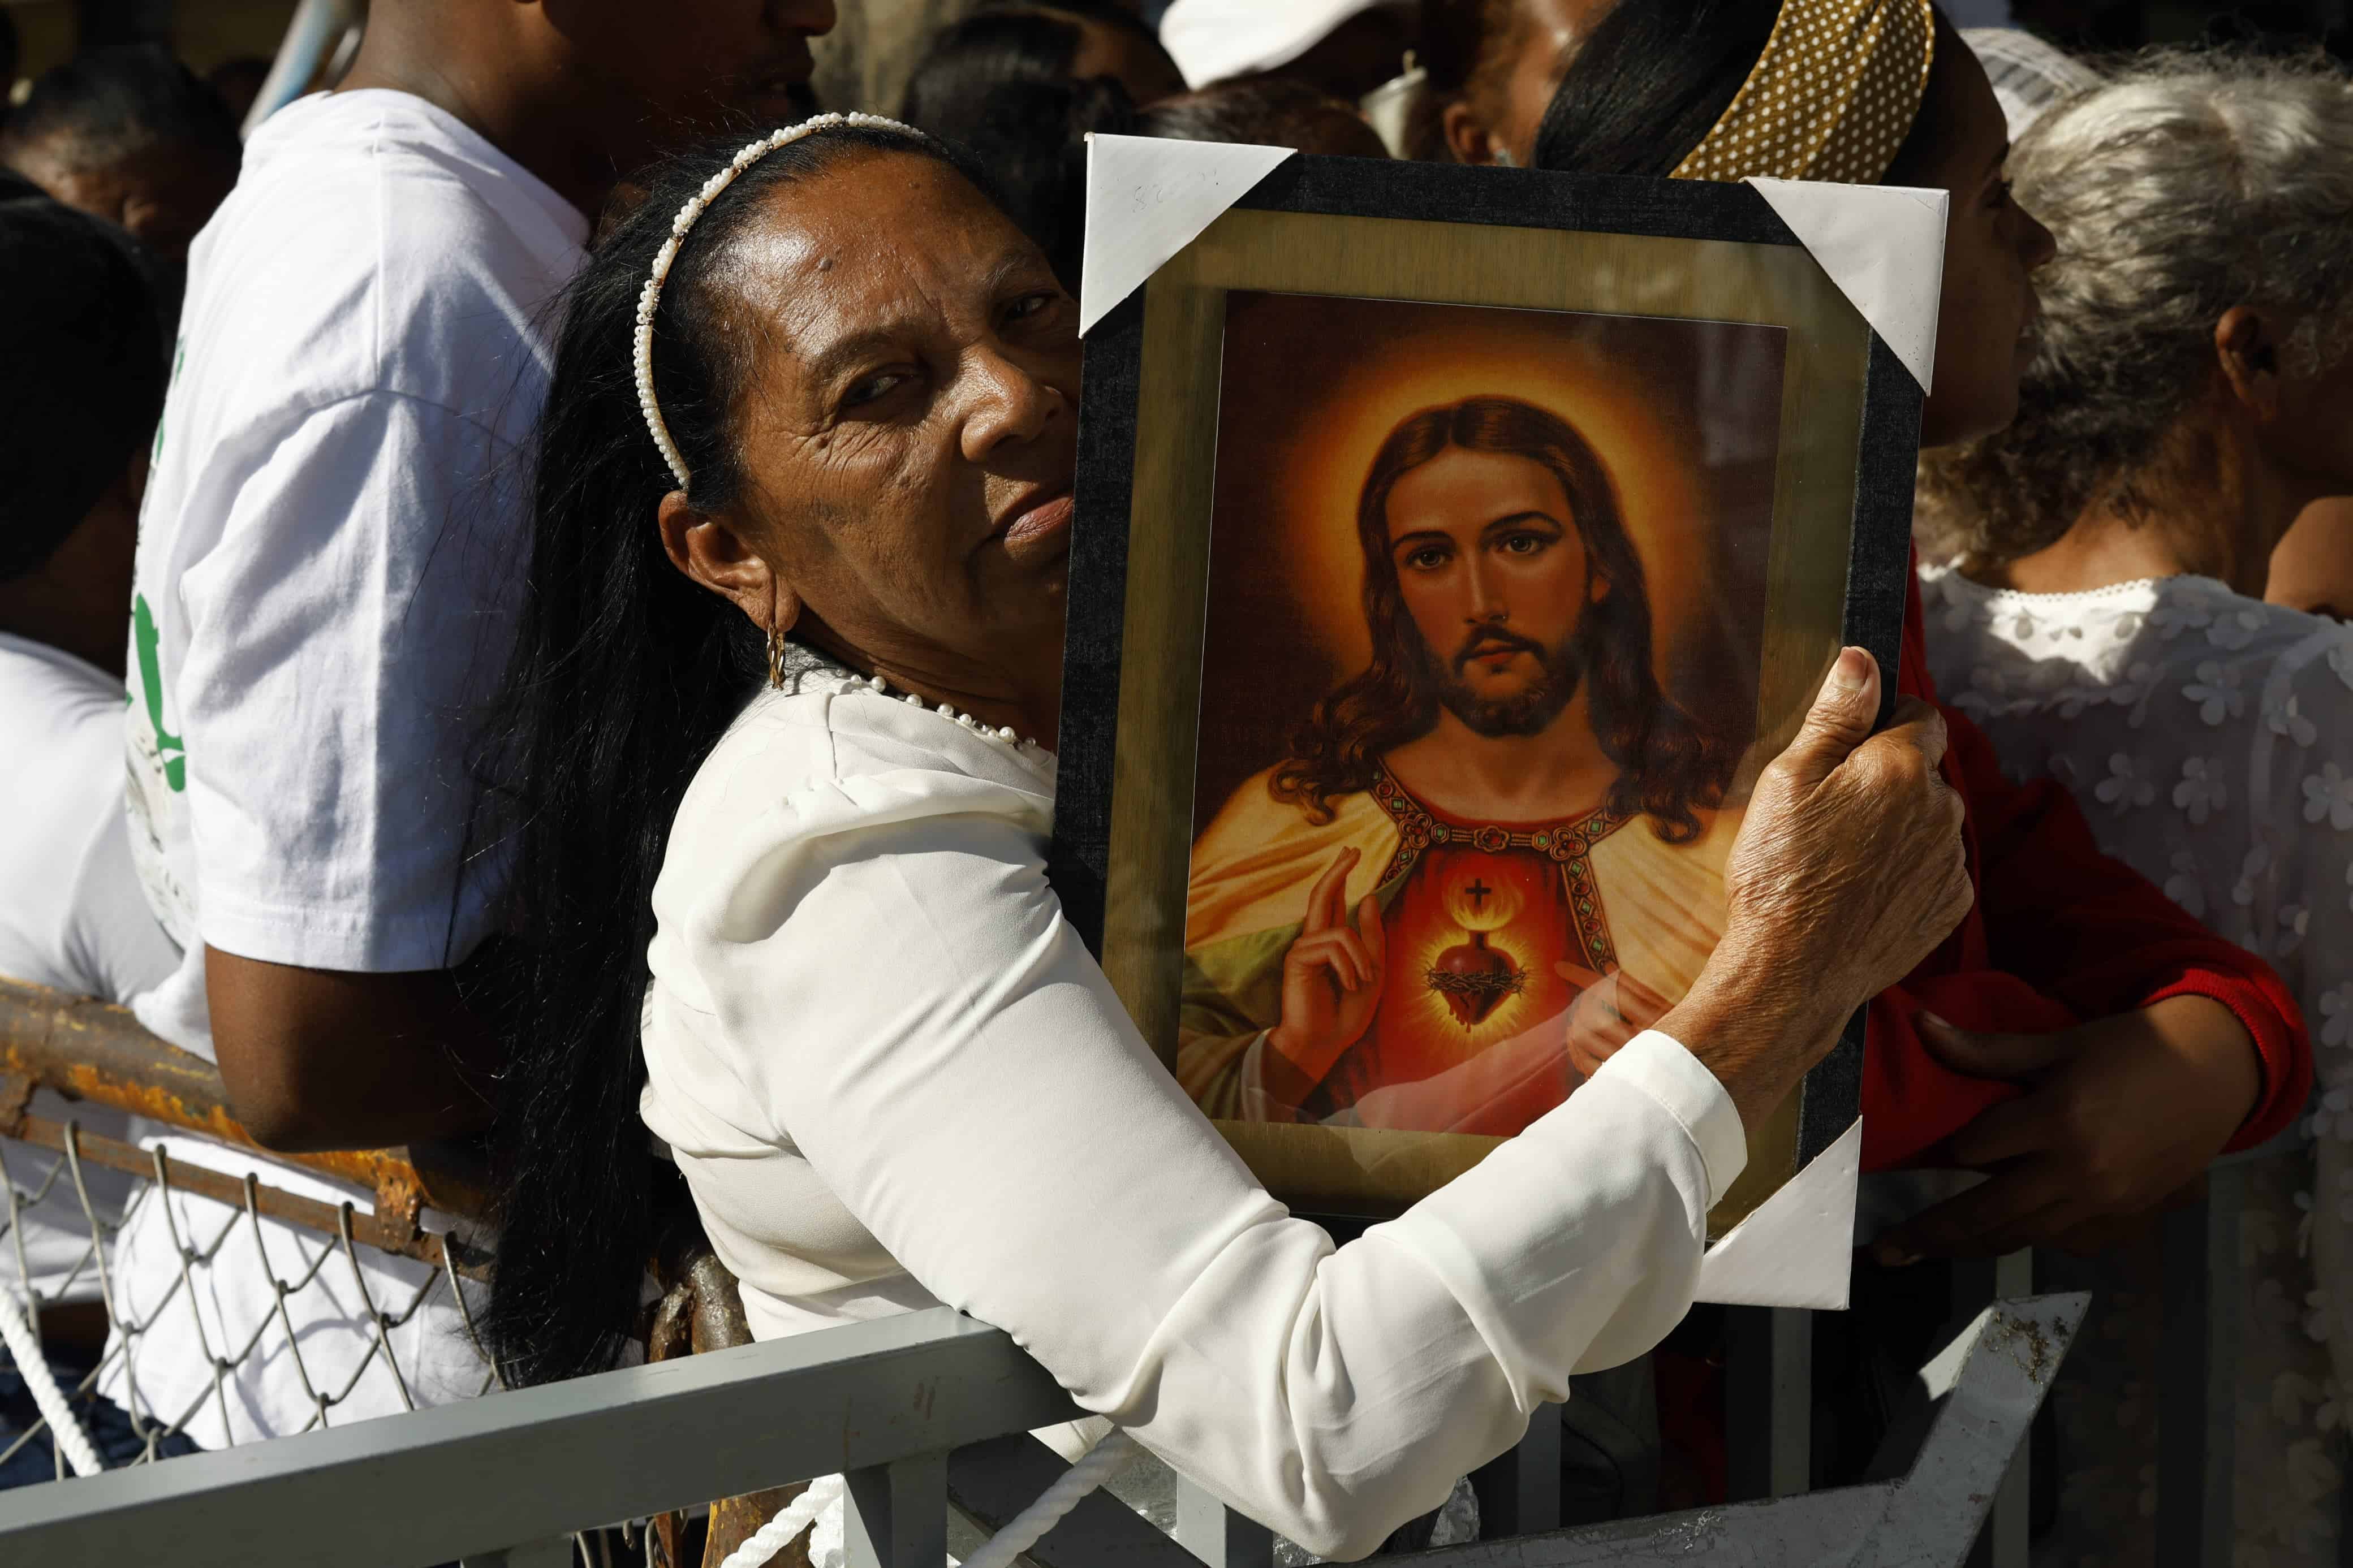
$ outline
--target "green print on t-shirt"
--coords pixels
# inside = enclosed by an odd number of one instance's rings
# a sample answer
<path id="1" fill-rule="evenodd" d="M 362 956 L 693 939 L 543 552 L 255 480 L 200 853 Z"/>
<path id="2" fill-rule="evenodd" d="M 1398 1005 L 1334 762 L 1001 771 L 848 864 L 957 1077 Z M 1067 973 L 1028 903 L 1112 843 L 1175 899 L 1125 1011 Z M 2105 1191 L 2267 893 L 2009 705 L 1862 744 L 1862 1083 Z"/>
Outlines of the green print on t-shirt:
<path id="1" fill-rule="evenodd" d="M 134 638 L 142 689 L 168 787 L 176 794 L 185 792 L 185 763 L 184 742 L 166 729 L 163 721 L 158 631 L 144 595 L 134 595 Z"/>
<path id="2" fill-rule="evenodd" d="M 162 716 L 159 637 L 149 605 L 142 595 L 134 594 L 134 637 L 145 702 L 168 786 L 174 793 L 185 793 L 185 761 L 184 742 L 165 729 Z M 175 340 L 173 362 L 167 380 L 167 388 L 176 385 L 185 363 L 185 339 Z M 164 448 L 164 423 L 159 416 L 150 454 L 151 469 L 160 461 Z"/>

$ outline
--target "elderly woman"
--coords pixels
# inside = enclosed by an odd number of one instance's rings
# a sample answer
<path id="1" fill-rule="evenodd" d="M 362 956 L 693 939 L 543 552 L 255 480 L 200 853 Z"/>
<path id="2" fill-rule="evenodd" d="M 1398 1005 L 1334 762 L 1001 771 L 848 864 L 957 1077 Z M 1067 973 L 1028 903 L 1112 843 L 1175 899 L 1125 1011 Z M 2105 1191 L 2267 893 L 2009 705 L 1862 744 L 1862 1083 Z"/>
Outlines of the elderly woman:
<path id="1" fill-rule="evenodd" d="M 1080 359 L 1073 301 L 958 153 L 886 122 L 829 116 L 744 151 L 680 161 L 589 265 L 569 301 L 542 441 L 518 756 L 532 786 L 521 888 L 538 963 L 505 1112 L 514 1153 L 492 1320 L 501 1357 L 527 1377 L 562 1376 L 609 1358 L 633 1322 L 649 1239 L 648 1127 L 672 1156 L 762 1337 L 947 1303 L 1008 1331 L 1076 1395 L 1208 1489 L 1323 1554 L 1362 1555 L 1512 1442 L 1575 1371 L 1639 1355 L 1689 1306 L 1709 1204 L 1744 1163 L 1745 1137 L 1826 1050 L 1844 1016 L 1945 939 L 1968 900 L 1938 720 L 1915 704 L 1867 740 L 1880 683 L 1865 654 L 1842 654 L 1801 734 L 1762 782 L 1727 870 L 1728 934 L 1693 993 L 1569 1100 L 1403 1216 L 1340 1248 L 1262 1192 L 1142 1041 L 1046 882 Z"/>
<path id="2" fill-rule="evenodd" d="M 1947 710 L 1951 747 L 1945 766 L 1967 805 L 1976 904 L 1959 933 L 1874 1005 L 1864 1088 L 1865 1168 L 1947 1163 L 1989 1171 L 1991 1177 L 1879 1239 L 1890 1263 L 1938 1253 L 2001 1253 L 2035 1242 L 2090 1246 L 2143 1220 L 2223 1150 L 2263 1142 L 2292 1120 L 2309 1089 L 2309 1049 L 2294 1008 L 2265 965 L 2200 926 L 2134 869 L 2100 853 L 2067 791 L 2046 781 L 2021 788 L 2004 776 L 1982 732 Z M 1980 437 L 2010 423 L 2034 342 L 2033 270 L 2052 256 L 2051 236 L 2010 197 L 2004 117 L 1981 66 L 1926 0 L 1880 0 L 1859 20 L 1824 0 L 1619 0 L 1580 43 L 1536 139 L 1539 165 L 1596 173 L 1724 179 L 1772 175 L 1936 187 L 1951 195 L 1932 387 L 1923 407 L 1923 447 L 1943 447 Z M 1916 594 L 1909 607 L 1898 689 L 1932 700 Z M 1999 1076 L 2031 1079 L 2015 1101 Z"/>
<path id="3" fill-rule="evenodd" d="M 2328 1093 L 2311 1155 L 2253 1165 L 2250 1234 L 2258 1243 L 2241 1387 L 2241 1548 L 2272 1563 L 2337 1561 L 2333 1414 L 2353 1392 L 2353 1239 L 2343 1201 L 2353 1178 L 2353 1073 L 2343 1029 L 2353 1010 L 2353 630 L 2263 600 L 2275 547 L 2309 502 L 2353 491 L 2353 90 L 2334 68 L 2186 54 L 2148 63 L 2051 111 L 2018 145 L 2008 175 L 2058 237 L 2058 258 L 2041 274 L 2042 341 L 2011 426 L 1928 467 L 1928 496 L 1966 546 L 1957 569 L 1926 574 L 1931 661 L 1942 684 L 2021 777 L 2056 779 L 2077 795 L 2104 849 L 2137 867 L 2212 929 L 2271 958 L 2309 1016 L 2325 1021 L 2319 1072 Z M 2112 1403 L 2084 1417 L 2111 1432 L 2071 1490 L 2070 1528 L 2106 1562 L 2146 1555 L 2133 1503 L 2140 1461 L 2154 1455 L 2154 1413 L 2116 1436 Z M 2310 1267 L 2284 1244 L 2308 1211 Z"/>

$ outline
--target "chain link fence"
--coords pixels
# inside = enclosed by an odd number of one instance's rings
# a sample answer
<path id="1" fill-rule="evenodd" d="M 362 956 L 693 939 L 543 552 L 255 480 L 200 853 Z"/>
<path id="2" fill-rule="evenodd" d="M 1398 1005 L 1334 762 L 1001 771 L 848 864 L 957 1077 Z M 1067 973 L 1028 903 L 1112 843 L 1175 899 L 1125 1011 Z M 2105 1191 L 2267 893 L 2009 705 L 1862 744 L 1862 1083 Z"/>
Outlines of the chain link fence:
<path id="1" fill-rule="evenodd" d="M 488 1254 L 465 1237 L 480 1194 L 461 1179 L 444 1176 L 436 1190 L 400 1150 L 296 1158 L 259 1153 L 229 1118 L 215 1068 L 143 1033 L 121 1008 L 0 981 L 0 1279 L 34 1321 L 53 1369 L 111 1466 L 137 1462 L 487 1393 L 497 1381 L 472 1324 Z M 65 1462 L 37 1409 L 13 1386 L 0 1420 L 0 1479 L 26 1479 L 36 1455 L 58 1476 Z"/>
<path id="2" fill-rule="evenodd" d="M 259 1151 L 233 1119 L 216 1068 L 146 1033 L 124 1008 L 0 978 L 0 1283 L 32 1320 L 53 1376 L 110 1469 L 481 1395 L 501 1385 L 475 1326 L 491 1260 L 482 1174 L 448 1152 L 373 1151 L 294 1156 Z M 655 1361 L 750 1342 L 734 1282 L 691 1223 L 674 1223 L 652 1265 L 644 1352 Z M 801 1489 L 795 1486 L 579 1536 L 575 1558 L 586 1568 L 718 1563 Z M 68 1462 L 17 1368 L 0 1351 L 0 1488 L 67 1477 Z M 806 1563 L 806 1539 L 771 1561 L 780 1568 Z"/>

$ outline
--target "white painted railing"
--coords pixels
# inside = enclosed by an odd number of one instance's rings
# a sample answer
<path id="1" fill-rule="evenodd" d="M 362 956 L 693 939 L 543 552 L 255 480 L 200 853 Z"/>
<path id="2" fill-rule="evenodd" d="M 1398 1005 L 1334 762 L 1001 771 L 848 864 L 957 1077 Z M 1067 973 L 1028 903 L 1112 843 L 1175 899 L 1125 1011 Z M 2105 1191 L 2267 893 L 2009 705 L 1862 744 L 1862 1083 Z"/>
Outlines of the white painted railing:
<path id="1" fill-rule="evenodd" d="M 0 1563 L 76 1568 L 168 1562 L 180 1568 L 410 1568 L 438 1563 L 566 1564 L 577 1531 L 840 1471 L 848 1479 L 849 1556 L 856 1568 L 942 1568 L 955 1514 L 991 1526 L 1028 1502 L 1060 1466 L 1027 1432 L 1077 1415 L 1065 1394 L 1003 1334 L 943 1309 L 644 1366 L 219 1452 L 31 1487 L 0 1497 Z M 1543 1568 L 1593 1563 L 1960 1564 L 2084 1312 L 2083 1296 L 1997 1303 L 1923 1372 L 1922 1396 L 1942 1403 L 1912 1471 L 1902 1480 L 1416 1554 L 1430 1568 Z M 1100 1493 L 1031 1551 L 1039 1568 L 1181 1568 L 1257 1554 L 1248 1529 L 1181 1530 L 1193 1552 Z"/>

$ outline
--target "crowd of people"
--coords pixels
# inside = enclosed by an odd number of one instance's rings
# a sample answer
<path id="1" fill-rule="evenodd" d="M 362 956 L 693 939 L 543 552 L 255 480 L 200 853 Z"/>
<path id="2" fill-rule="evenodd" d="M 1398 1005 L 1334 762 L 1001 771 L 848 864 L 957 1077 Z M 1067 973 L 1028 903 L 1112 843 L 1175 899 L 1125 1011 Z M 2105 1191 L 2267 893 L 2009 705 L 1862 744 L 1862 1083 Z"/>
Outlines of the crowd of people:
<path id="1" fill-rule="evenodd" d="M 255 125 L 160 48 L 100 49 L 40 76 L 0 125 L 0 257 L 10 369 L 0 431 L 0 713 L 23 741 L 0 782 L 0 975 L 121 1002 L 165 1041 L 216 1061 L 243 1125 L 284 1152 L 485 1139 L 501 1193 L 484 1332 L 511 1382 L 576 1375 L 628 1355 L 658 1226 L 691 1205 L 765 1338 L 944 1302 L 999 1326 L 1163 1462 L 1320 1554 L 1420 1543 L 1465 1476 L 1516 1441 L 1539 1402 L 1568 1400 L 1570 1494 L 1598 1519 L 1720 1499 L 1722 1415 L 1672 1394 L 1713 1352 L 1692 1300 L 1706 1221 L 1758 1128 L 1866 1005 L 1865 1203 L 1851 1354 L 1909 1371 L 1915 1331 L 1875 1280 L 2031 1246 L 2100 1290 L 2106 1323 L 2062 1386 L 2054 1562 L 2149 1560 L 2154 1222 L 2227 1152 L 2272 1147 L 2251 1169 L 2237 1448 L 2242 1561 L 2334 1562 L 2353 1358 L 2353 83 L 2323 56 L 2212 47 L 2091 59 L 1911 0 L 1870 0 L 1825 43 L 1909 87 L 1864 180 L 1948 194 L 1943 293 L 1920 437 L 1919 562 L 1896 668 L 1848 649 L 1752 797 L 1725 873 L 1725 935 L 1685 996 L 1609 1044 L 1578 1090 L 1402 1217 L 1341 1242 L 1267 1196 L 1140 1037 L 1046 880 L 1077 430 L 1087 135 L 1103 132 L 1625 176 L 1674 177 L 1745 95 L 1831 120 L 1853 70 L 1792 66 L 1772 40 L 1821 0 L 987 0 L 934 21 L 888 99 L 818 102 L 811 73 L 837 0 L 685 9 L 428 0 L 376 7 L 346 73 Z M 478 1393 L 489 1371 L 446 1296 L 403 1321 L 396 1377 L 368 1304 L 326 1289 L 279 1302 L 267 1281 L 321 1239 L 261 1220 L 101 1380 L 207 1447 L 303 1430 L 322 1406 L 298 1357 L 257 1353 L 216 1398 L 195 1335 L 241 1344 L 268 1320 L 360 1367 L 337 1421 Z M 142 1318 L 185 1280 L 181 1244 L 214 1205 L 146 1205 L 115 1244 L 116 1291 Z M 69 1254 L 69 1215 L 25 1213 L 37 1272 Z M 367 1254 L 374 1296 L 416 1290 L 422 1266 Z M 149 1131 L 174 1160 L 245 1170 L 218 1145 Z M 1717 174 L 1830 177 L 1800 151 Z M 271 1184 L 342 1202 L 329 1178 L 272 1164 Z"/>

